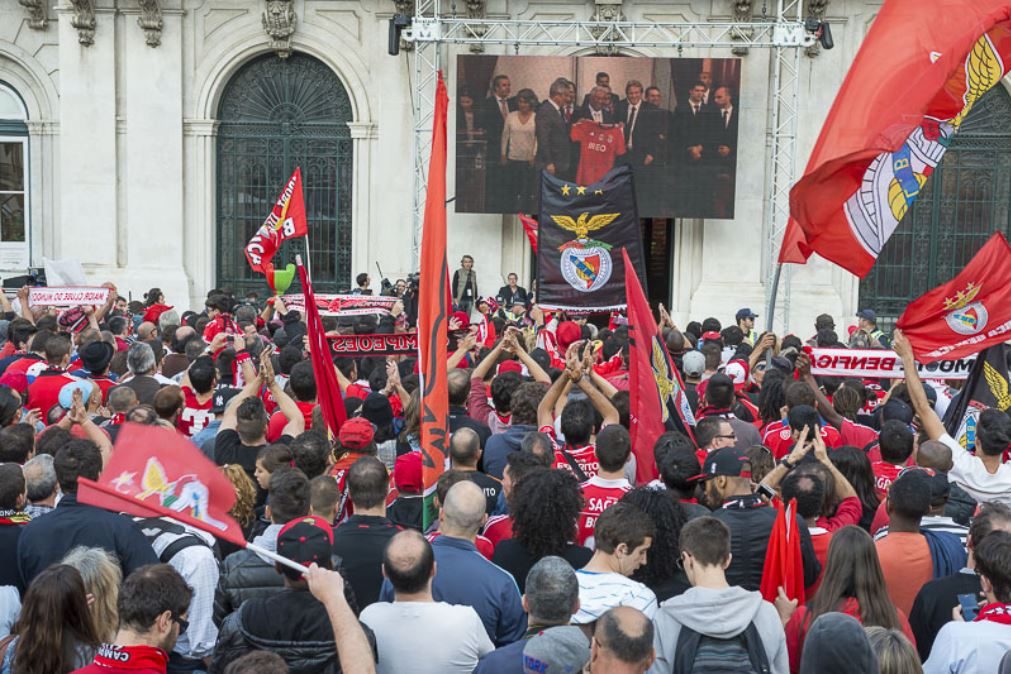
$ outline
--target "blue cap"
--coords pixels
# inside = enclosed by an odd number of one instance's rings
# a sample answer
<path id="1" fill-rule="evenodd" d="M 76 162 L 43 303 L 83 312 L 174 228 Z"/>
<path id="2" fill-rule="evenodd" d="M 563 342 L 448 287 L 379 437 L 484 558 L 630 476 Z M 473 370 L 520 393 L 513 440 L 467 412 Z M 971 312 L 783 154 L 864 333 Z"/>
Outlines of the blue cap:
<path id="1" fill-rule="evenodd" d="M 868 321 L 876 324 L 876 313 L 871 309 L 863 309 L 857 312 L 856 317 L 864 319 Z"/>
<path id="2" fill-rule="evenodd" d="M 736 314 L 736 320 L 739 321 L 745 319 L 753 319 L 758 317 L 758 314 L 756 314 L 749 308 L 743 308 L 738 310 Z"/>
<path id="3" fill-rule="evenodd" d="M 75 382 L 66 384 L 60 389 L 59 396 L 59 403 L 62 408 L 70 410 L 72 404 L 72 398 L 75 390 L 81 390 L 84 403 L 86 406 L 95 384 L 89 380 L 81 380 Z"/>

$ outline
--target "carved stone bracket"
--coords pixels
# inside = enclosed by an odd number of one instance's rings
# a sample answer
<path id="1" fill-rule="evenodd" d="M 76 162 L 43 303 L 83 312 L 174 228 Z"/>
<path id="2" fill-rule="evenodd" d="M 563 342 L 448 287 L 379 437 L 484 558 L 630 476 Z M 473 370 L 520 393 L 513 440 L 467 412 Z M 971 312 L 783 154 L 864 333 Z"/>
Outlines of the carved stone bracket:
<path id="1" fill-rule="evenodd" d="M 733 0 L 734 18 L 734 22 L 739 23 L 750 23 L 753 19 L 753 0 Z M 752 37 L 753 31 L 750 29 L 735 29 L 732 35 L 733 40 L 741 40 Z M 732 48 L 732 53 L 739 56 L 743 56 L 749 54 L 749 48 L 744 46 Z"/>
<path id="2" fill-rule="evenodd" d="M 164 25 L 159 0 L 138 0 L 141 12 L 138 20 L 138 24 L 144 31 L 147 44 L 152 47 L 156 47 L 160 45 L 161 41 L 161 33 Z"/>
<path id="3" fill-rule="evenodd" d="M 594 11 L 591 16 L 591 20 L 597 22 L 608 22 L 625 21 L 625 16 L 623 13 L 621 0 L 597 0 L 594 5 Z M 595 50 L 599 55 L 612 55 L 617 53 L 617 49 L 607 45 L 598 45 Z M 606 34 L 603 29 L 598 28 L 591 31 L 591 32 L 597 40 Z M 611 34 L 615 39 L 619 36 Z"/>
<path id="4" fill-rule="evenodd" d="M 280 58 L 286 58 L 291 55 L 291 50 L 292 37 L 295 31 L 296 15 L 293 6 L 293 0 L 266 0 L 266 7 L 262 15 L 262 24 L 265 31 L 271 40 L 270 46 Z"/>
<path id="5" fill-rule="evenodd" d="M 71 24 L 78 32 L 80 44 L 87 46 L 93 45 L 96 25 L 95 12 L 95 0 L 70 0 L 74 12 L 71 20 Z"/>
<path id="6" fill-rule="evenodd" d="M 805 16 L 823 21 L 829 5 L 829 0 L 807 0 L 807 11 Z M 820 53 L 821 49 L 819 42 L 815 42 L 814 44 L 806 48 L 805 52 L 807 56 L 814 58 Z"/>
<path id="7" fill-rule="evenodd" d="M 465 0 L 467 18 L 473 20 L 477 20 L 486 18 L 486 0 Z M 474 26 L 471 30 L 476 36 L 483 36 L 487 29 L 483 26 Z M 483 45 L 475 44 L 470 47 L 471 53 L 483 53 L 484 49 Z"/>
<path id="8" fill-rule="evenodd" d="M 48 9 L 47 0 L 19 0 L 19 4 L 26 8 L 28 12 L 29 18 L 28 22 L 30 27 L 37 30 L 45 30 L 48 22 Z"/>

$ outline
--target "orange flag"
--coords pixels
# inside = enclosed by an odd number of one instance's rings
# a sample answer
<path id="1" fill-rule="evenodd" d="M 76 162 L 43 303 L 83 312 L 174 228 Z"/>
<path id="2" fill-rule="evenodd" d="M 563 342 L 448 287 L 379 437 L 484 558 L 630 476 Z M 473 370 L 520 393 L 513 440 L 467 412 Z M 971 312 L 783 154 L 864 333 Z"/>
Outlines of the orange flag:
<path id="1" fill-rule="evenodd" d="M 421 417 L 420 440 L 423 457 L 423 479 L 425 500 L 424 523 L 426 529 L 433 516 L 431 505 L 439 477 L 444 472 L 449 432 L 447 373 L 447 324 L 450 311 L 447 255 L 446 212 L 447 123 L 448 93 L 440 71 L 436 91 L 433 132 L 421 250 L 418 326 L 421 385 Z"/>

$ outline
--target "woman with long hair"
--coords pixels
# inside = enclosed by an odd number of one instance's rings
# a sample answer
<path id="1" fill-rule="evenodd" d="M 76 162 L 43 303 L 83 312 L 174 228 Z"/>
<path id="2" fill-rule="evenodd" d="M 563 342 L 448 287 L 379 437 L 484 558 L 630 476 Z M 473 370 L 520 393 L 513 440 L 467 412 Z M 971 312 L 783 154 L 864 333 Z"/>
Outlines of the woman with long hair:
<path id="1" fill-rule="evenodd" d="M 88 604 L 87 593 L 80 573 L 72 567 L 61 564 L 51 566 L 34 578 L 25 595 L 20 616 L 12 632 L 15 638 L 9 643 L 0 668 L 1 674 L 64 674 L 83 667 L 92 661 L 100 642 Z"/>
<path id="2" fill-rule="evenodd" d="M 567 470 L 541 470 L 528 475 L 516 484 L 509 501 L 513 520 L 513 538 L 502 541 L 495 549 L 492 561 L 513 575 L 522 593 L 524 589 L 527 573 L 541 558 L 551 555 L 562 557 L 577 569 L 589 562 L 593 552 L 587 548 L 573 544 L 578 519 L 584 504 L 576 478 Z"/>
<path id="3" fill-rule="evenodd" d="M 658 602 L 662 602 L 669 598 L 684 593 L 690 586 L 687 577 L 678 567 L 680 556 L 679 540 L 681 529 L 687 520 L 686 510 L 665 490 L 655 489 L 647 487 L 638 487 L 624 495 L 620 501 L 635 505 L 652 519 L 656 529 L 652 544 L 647 553 L 647 562 L 633 573 L 632 579 L 643 583 L 656 594 Z"/>
<path id="4" fill-rule="evenodd" d="M 230 481 L 236 492 L 236 500 L 229 513 L 240 525 L 246 540 L 251 540 L 256 534 L 256 528 L 257 522 L 255 506 L 257 494 L 255 486 L 243 467 L 237 464 L 227 464 L 221 467 L 222 472 Z M 238 551 L 239 547 L 222 539 L 218 539 L 222 559 L 232 552 Z"/>
<path id="5" fill-rule="evenodd" d="M 62 563 L 78 570 L 82 578 L 90 605 L 90 610 L 98 638 L 105 643 L 113 643 L 115 638 L 118 626 L 118 600 L 119 588 L 122 582 L 122 570 L 116 558 L 109 552 L 101 548 L 91 548 L 83 546 L 76 546 L 63 558 Z"/>
<path id="6" fill-rule="evenodd" d="M 791 672 L 798 672 L 806 634 L 812 623 L 820 616 L 827 613 L 838 612 L 852 616 L 866 626 L 877 626 L 889 629 L 900 629 L 912 643 L 916 642 L 905 614 L 891 603 L 886 589 L 883 575 L 874 542 L 867 532 L 855 526 L 847 526 L 833 533 L 829 547 L 827 561 L 818 591 L 807 604 L 795 610 L 785 602 L 777 599 L 776 606 L 784 620 Z"/>
<path id="7" fill-rule="evenodd" d="M 874 476 L 870 461 L 866 453 L 862 449 L 851 446 L 843 446 L 830 451 L 829 458 L 839 471 L 853 487 L 856 492 L 862 507 L 862 515 L 858 526 L 869 532 L 874 517 L 880 504 L 875 485 Z"/>
<path id="8" fill-rule="evenodd" d="M 420 414 L 421 410 L 420 397 L 420 390 L 416 389 L 411 394 L 409 401 L 404 409 L 404 423 L 398 438 L 397 451 L 398 457 L 410 451 L 420 451 Z"/>
<path id="9" fill-rule="evenodd" d="M 150 289 L 144 296 L 144 306 L 147 307 L 158 304 L 164 304 L 165 298 L 164 294 L 160 288 L 155 287 Z"/>
<path id="10" fill-rule="evenodd" d="M 864 628 L 872 648 L 878 659 L 880 674 L 923 674 L 923 670 L 916 650 L 903 633 L 895 629 L 887 629 L 882 627 L 873 626 Z"/>
<path id="11" fill-rule="evenodd" d="M 758 397 L 758 406 L 761 423 L 760 430 L 764 433 L 765 428 L 770 424 L 783 420 L 782 410 L 786 403 L 785 393 L 786 381 L 786 376 L 781 370 L 773 368 L 765 374 Z"/>

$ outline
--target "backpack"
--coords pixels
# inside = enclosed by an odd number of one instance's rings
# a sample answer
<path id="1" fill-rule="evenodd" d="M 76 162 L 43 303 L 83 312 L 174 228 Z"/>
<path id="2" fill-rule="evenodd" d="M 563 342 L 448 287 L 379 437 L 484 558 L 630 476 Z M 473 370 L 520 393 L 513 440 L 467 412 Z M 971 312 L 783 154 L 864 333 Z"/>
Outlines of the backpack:
<path id="1" fill-rule="evenodd" d="M 200 546 L 210 548 L 214 554 L 215 558 L 220 561 L 220 555 L 216 545 L 211 546 L 202 538 L 188 532 L 181 525 L 158 518 L 136 518 L 135 521 L 141 531 L 153 548 L 155 548 L 155 541 L 161 536 L 167 534 L 174 535 L 178 537 L 163 550 L 159 557 L 159 561 L 164 564 L 168 564 L 173 557 L 186 548 Z"/>
<path id="2" fill-rule="evenodd" d="M 722 639 L 703 635 L 685 626 L 681 628 L 676 647 L 674 664 L 672 674 L 769 674 L 771 670 L 766 652 L 755 624 L 751 622 L 743 632 L 729 639 Z"/>

